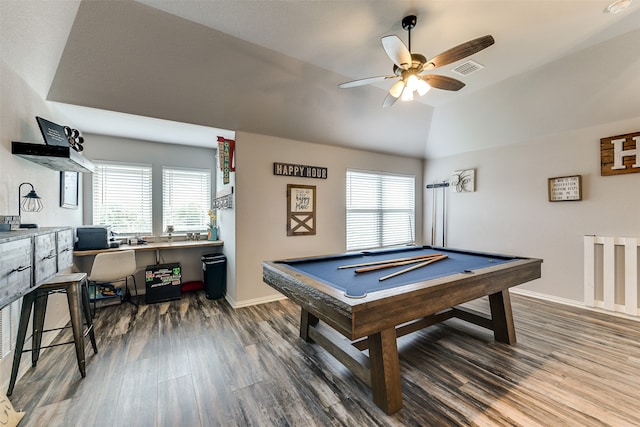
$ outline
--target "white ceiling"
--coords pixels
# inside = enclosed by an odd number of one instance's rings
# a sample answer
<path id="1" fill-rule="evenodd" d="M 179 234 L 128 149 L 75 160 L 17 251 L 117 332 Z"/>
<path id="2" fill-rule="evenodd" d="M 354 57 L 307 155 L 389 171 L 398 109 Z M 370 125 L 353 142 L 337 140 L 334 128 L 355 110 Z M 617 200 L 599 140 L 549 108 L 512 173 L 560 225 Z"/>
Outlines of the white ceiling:
<path id="1" fill-rule="evenodd" d="M 450 110 L 475 96 L 486 97 L 491 89 L 584 50 L 640 29 L 640 12 L 636 3 L 625 12 L 614 15 L 605 11 L 610 0 L 449 0 L 257 1 L 217 0 L 184 1 L 143 0 L 113 3 L 82 1 L 48 97 L 87 132 L 126 135 L 165 142 L 198 141 L 200 137 L 190 136 L 186 124 L 170 136 L 169 130 L 176 122 L 196 124 L 193 129 L 208 139 L 207 127 L 214 134 L 238 130 L 411 156 L 428 157 L 468 150 L 465 146 L 440 151 L 429 135 L 440 110 Z M 337 90 L 339 82 L 391 73 L 392 65 L 381 46 L 380 37 L 394 33 L 406 42 L 408 36 L 399 23 L 406 14 L 417 14 L 418 22 L 412 33 L 412 51 L 430 57 L 474 38 L 489 34 L 495 36 L 496 44 L 470 57 L 486 67 L 463 78 L 450 71 L 463 60 L 432 72 L 461 79 L 467 86 L 458 92 L 433 90 L 415 103 L 398 103 L 390 109 L 380 108 L 391 81 L 376 86 Z M 142 115 L 164 120 L 165 126 L 147 122 L 135 123 Z M 103 110 L 119 111 L 125 115 L 110 114 L 107 127 L 103 116 L 95 115 Z M 485 149 L 492 143 L 488 141 L 474 149 Z M 403 143 L 389 144 L 390 137 Z M 618 54 L 637 56 L 637 51 Z M 120 128 L 120 123 L 127 123 L 127 131 Z"/>
<path id="2" fill-rule="evenodd" d="M 486 66 L 484 70 L 464 80 L 469 86 L 463 90 L 468 93 L 530 70 L 640 26 L 640 18 L 621 23 L 634 9 L 614 15 L 605 11 L 611 0 L 428 0 L 284 1 L 239 1 L 235 0 L 189 1 L 137 0 L 142 3 L 313 65 L 352 79 L 391 74 L 393 65 L 384 52 L 380 40 L 383 35 L 396 34 L 407 44 L 407 33 L 401 26 L 402 17 L 411 14 L 417 15 L 417 26 L 412 32 L 412 51 L 430 58 L 452 47 L 489 33 L 497 40 L 495 45 L 473 56 L 474 60 Z M 433 106 L 451 101 L 457 94 L 435 90 L 420 101 Z M 449 70 L 461 61 L 434 72 L 461 79 Z M 388 88 L 392 85 L 388 82 L 380 86 Z"/>
<path id="3" fill-rule="evenodd" d="M 84 133 L 89 133 L 157 142 L 196 146 L 201 147 L 214 147 L 219 136 L 228 139 L 235 139 L 235 132 L 230 130 L 216 128 L 143 116 L 104 110 L 70 104 L 54 102 L 54 108 L 65 117 L 71 118 L 73 123 L 77 123 Z"/>

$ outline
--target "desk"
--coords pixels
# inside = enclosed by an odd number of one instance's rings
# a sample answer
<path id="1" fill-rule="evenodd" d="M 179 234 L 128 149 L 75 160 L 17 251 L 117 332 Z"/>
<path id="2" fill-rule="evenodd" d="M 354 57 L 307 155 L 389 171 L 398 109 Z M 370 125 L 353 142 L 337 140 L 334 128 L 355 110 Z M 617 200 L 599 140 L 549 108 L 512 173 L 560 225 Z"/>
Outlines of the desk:
<path id="1" fill-rule="evenodd" d="M 206 247 L 223 246 L 223 241 L 217 240 L 188 240 L 184 241 L 162 242 L 151 242 L 146 244 L 136 245 L 129 245 L 125 244 L 115 248 L 90 250 L 74 251 L 73 255 L 78 257 L 95 255 L 99 253 L 127 250 L 132 249 L 136 251 L 156 251 L 156 263 L 160 263 L 160 251 L 163 250 L 180 249 Z"/>
<path id="2" fill-rule="evenodd" d="M 512 344 L 516 342 L 508 288 L 541 277 L 542 260 L 421 246 L 414 246 L 400 249 L 358 252 L 310 258 L 263 262 L 263 280 L 301 306 L 300 336 L 307 341 L 321 345 L 371 388 L 374 402 L 389 415 L 402 408 L 402 395 L 396 338 L 451 318 L 456 317 L 492 330 L 497 341 Z M 445 254 L 448 258 L 384 281 L 378 281 L 380 277 L 408 267 L 404 266 L 371 272 L 355 274 L 353 269 L 338 269 L 339 266 L 422 255 L 434 253 Z M 488 295 L 490 303 L 490 316 L 457 306 L 461 304 Z M 369 348 L 368 358 L 362 351 Z"/>

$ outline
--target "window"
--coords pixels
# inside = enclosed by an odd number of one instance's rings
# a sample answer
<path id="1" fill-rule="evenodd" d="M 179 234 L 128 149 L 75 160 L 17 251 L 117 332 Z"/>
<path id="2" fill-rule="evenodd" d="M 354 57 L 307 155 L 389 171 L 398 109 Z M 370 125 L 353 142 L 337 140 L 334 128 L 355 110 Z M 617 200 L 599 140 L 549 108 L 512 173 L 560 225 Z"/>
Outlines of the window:
<path id="1" fill-rule="evenodd" d="M 95 163 L 96 168 L 93 174 L 93 224 L 111 225 L 113 232 L 123 234 L 152 234 L 152 169 L 150 165 L 105 163 Z"/>
<path id="2" fill-rule="evenodd" d="M 163 214 L 162 229 L 166 230 L 168 225 L 173 225 L 175 232 L 195 232 L 206 231 L 209 221 L 207 213 L 211 206 L 211 174 L 209 170 L 171 168 L 165 167 L 162 172 L 163 176 Z"/>
<path id="3" fill-rule="evenodd" d="M 411 176 L 355 171 L 347 171 L 346 182 L 346 196 L 347 216 L 346 220 L 347 236 L 347 250 L 381 247 L 413 243 L 415 232 L 415 177 Z"/>

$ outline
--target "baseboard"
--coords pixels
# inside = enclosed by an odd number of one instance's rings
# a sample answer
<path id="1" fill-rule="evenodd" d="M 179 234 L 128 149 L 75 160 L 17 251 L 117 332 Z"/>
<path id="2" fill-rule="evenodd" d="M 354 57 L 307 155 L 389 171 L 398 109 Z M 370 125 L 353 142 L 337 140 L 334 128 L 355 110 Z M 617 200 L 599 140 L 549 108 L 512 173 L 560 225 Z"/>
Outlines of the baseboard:
<path id="1" fill-rule="evenodd" d="M 530 290 L 526 290 L 514 288 L 510 288 L 510 293 L 522 295 L 551 302 L 554 302 L 570 306 L 583 308 L 587 308 L 582 301 L 580 301 L 558 297 L 531 291 Z"/>
<path id="2" fill-rule="evenodd" d="M 596 307 L 586 306 L 583 302 L 569 299 L 552 296 L 551 295 L 534 292 L 527 290 L 511 288 L 509 293 L 521 295 L 538 299 L 584 309 L 590 311 L 636 321 L 640 322 L 640 317 L 636 316 L 632 316 L 624 313 L 606 310 Z"/>
<path id="3" fill-rule="evenodd" d="M 283 300 L 287 298 L 286 296 L 280 294 L 264 297 L 240 301 L 236 301 L 227 294 L 224 298 L 227 300 L 231 307 L 235 309 L 240 308 L 256 305 L 272 302 Z"/>

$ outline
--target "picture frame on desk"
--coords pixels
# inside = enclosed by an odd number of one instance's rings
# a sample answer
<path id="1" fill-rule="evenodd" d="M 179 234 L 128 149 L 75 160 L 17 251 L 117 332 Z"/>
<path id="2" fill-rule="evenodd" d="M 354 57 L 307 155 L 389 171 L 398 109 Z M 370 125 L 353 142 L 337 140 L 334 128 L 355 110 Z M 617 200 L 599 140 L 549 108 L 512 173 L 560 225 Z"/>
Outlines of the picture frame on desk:
<path id="1" fill-rule="evenodd" d="M 60 174 L 60 207 L 71 209 L 77 209 L 78 207 L 79 172 L 63 171 Z"/>

